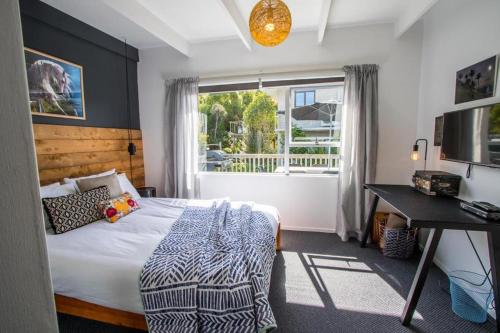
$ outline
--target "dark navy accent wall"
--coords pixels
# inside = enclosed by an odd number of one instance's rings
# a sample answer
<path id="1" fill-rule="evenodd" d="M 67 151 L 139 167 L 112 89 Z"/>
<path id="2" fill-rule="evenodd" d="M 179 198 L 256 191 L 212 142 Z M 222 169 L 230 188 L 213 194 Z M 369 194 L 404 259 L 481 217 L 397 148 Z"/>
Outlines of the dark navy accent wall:
<path id="1" fill-rule="evenodd" d="M 86 120 L 82 120 L 48 117 L 33 115 L 33 123 L 115 128 L 128 128 L 128 116 L 126 106 L 125 51 L 124 43 L 38 0 L 20 0 L 21 16 L 24 42 L 24 46 L 83 66 L 83 73 Z M 127 50 L 131 117 L 131 128 L 140 129 L 138 98 L 137 75 L 138 49 L 129 46 Z"/>

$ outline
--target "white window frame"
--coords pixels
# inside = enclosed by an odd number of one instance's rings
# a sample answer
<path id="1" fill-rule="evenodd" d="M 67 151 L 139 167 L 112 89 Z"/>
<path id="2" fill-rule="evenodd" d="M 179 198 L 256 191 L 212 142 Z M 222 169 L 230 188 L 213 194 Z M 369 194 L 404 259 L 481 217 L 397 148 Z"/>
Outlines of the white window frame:
<path id="1" fill-rule="evenodd" d="M 287 175 L 314 176 L 312 177 L 321 176 L 329 177 L 336 176 L 338 174 L 328 173 L 299 173 L 301 174 L 290 173 L 290 148 L 315 147 L 325 147 L 338 148 L 340 151 L 342 137 L 343 137 L 342 133 L 339 141 L 323 142 L 310 142 L 298 143 L 292 141 L 292 136 L 291 115 L 292 107 L 295 107 L 295 91 L 305 92 L 314 90 L 315 100 L 316 102 L 316 89 L 332 87 L 333 86 L 344 86 L 344 82 L 333 82 L 328 84 L 323 83 L 303 85 L 293 86 L 294 85 L 286 86 L 285 97 L 285 134 L 284 151 L 283 155 L 284 161 L 284 173 L 265 173 L 265 175 Z M 261 175 L 261 173 L 247 172 L 233 172 L 229 171 L 223 172 L 203 171 L 201 172 L 210 174 L 214 173 L 219 174 L 238 174 Z M 343 125 L 343 114 L 341 111 L 340 116 L 340 121 Z M 265 88 L 261 89 L 265 92 L 268 89 L 272 89 L 273 87 Z M 231 91 L 223 92 L 221 91 L 217 93 L 226 93 Z M 331 169 L 330 164 L 327 169 Z"/>
<path id="2" fill-rule="evenodd" d="M 285 170 L 284 174 L 290 175 L 289 165 L 290 159 L 290 148 L 317 147 L 324 147 L 337 148 L 340 150 L 342 138 L 338 141 L 322 142 L 307 142 L 303 143 L 293 142 L 291 128 L 292 130 L 291 121 L 292 106 L 295 107 L 295 92 L 300 91 L 311 91 L 311 88 L 317 89 L 326 88 L 334 86 L 344 86 L 344 82 L 340 83 L 318 84 L 303 86 L 288 86 L 286 93 L 287 94 L 285 103 L 286 107 L 285 114 L 285 148 L 284 157 L 285 161 L 284 170 Z M 340 111 L 340 121 L 343 125 L 343 113 Z M 331 169 L 330 165 L 328 165 L 328 169 Z M 315 92 L 315 101 L 316 99 L 316 90 Z M 309 174 L 312 175 L 319 175 L 317 174 Z M 328 163 L 330 164 L 330 158 Z"/>
<path id="3" fill-rule="evenodd" d="M 285 114 L 288 114 L 289 119 L 288 120 L 290 128 L 286 135 L 289 142 L 289 148 L 312 147 L 341 147 L 340 141 L 336 142 L 335 141 L 323 142 L 308 142 L 300 143 L 292 141 L 291 124 L 291 113 L 292 109 L 291 105 L 295 106 L 295 100 L 293 100 L 293 105 L 291 99 L 289 105 L 285 111 Z M 288 92 L 292 92 L 295 99 L 295 92 L 300 91 L 311 91 L 310 87 L 315 89 L 328 88 L 334 86 L 344 86 L 343 81 L 342 83 L 320 84 L 316 85 L 298 86 L 289 86 Z M 342 112 L 340 112 L 341 119 L 340 121 L 342 125 Z M 315 100 L 316 98 L 316 91 L 315 93 Z"/>

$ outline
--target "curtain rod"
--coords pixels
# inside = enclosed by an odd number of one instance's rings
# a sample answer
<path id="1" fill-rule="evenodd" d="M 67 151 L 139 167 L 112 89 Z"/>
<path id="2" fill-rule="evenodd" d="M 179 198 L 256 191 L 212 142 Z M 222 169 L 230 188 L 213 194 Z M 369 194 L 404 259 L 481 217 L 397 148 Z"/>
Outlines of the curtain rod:
<path id="1" fill-rule="evenodd" d="M 225 76 L 200 76 L 200 86 L 239 83 L 267 81 L 289 80 L 334 77 L 343 77 L 345 73 L 342 69 L 334 68 L 327 69 L 319 69 L 304 71 L 277 72 L 238 74 Z"/>
<path id="2" fill-rule="evenodd" d="M 265 88 L 270 88 L 298 86 L 303 86 L 333 84 L 343 84 L 345 77 L 343 76 L 337 76 L 331 77 L 313 78 L 303 79 L 305 78 L 265 81 L 260 80 L 252 82 L 231 83 L 208 85 L 199 85 L 199 93 L 211 93 L 246 90 L 255 90 Z"/>

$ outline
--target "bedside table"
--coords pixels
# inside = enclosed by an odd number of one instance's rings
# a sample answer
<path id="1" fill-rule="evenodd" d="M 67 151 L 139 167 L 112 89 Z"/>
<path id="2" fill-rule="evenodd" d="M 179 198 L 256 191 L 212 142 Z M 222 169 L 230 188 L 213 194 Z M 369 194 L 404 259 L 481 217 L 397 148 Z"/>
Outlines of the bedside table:
<path id="1" fill-rule="evenodd" d="M 152 197 L 156 197 L 156 188 L 154 187 L 140 187 L 136 188 L 141 197 L 149 198 Z"/>

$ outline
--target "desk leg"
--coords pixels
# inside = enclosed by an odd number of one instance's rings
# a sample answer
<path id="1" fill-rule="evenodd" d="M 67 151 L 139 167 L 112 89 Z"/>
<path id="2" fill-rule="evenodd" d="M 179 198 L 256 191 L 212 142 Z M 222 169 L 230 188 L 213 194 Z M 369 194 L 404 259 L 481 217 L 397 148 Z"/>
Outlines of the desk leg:
<path id="1" fill-rule="evenodd" d="M 432 263 L 434 256 L 436 250 L 443 231 L 442 229 L 431 229 L 416 273 L 407 299 L 401 319 L 403 325 L 408 326 L 410 323 L 414 313 L 430 267 Z"/>
<path id="2" fill-rule="evenodd" d="M 500 332 L 500 311 L 497 309 L 500 309 L 500 287 L 498 283 L 500 282 L 500 232 L 488 232 L 488 243 L 490 262 L 492 273 L 492 278 L 493 290 L 495 302 L 495 307 L 497 313 L 496 318 L 496 322 L 497 332 Z"/>
<path id="3" fill-rule="evenodd" d="M 370 210 L 368 217 L 367 217 L 365 229 L 362 237 L 361 246 L 362 248 L 366 247 L 367 241 L 370 234 L 372 230 L 374 219 L 375 214 L 379 199 L 379 195 L 375 195 Z"/>

